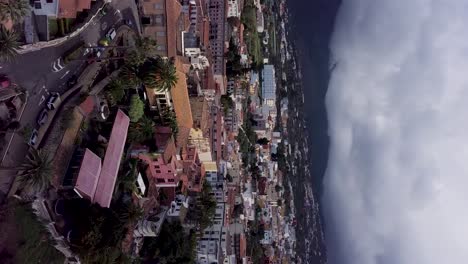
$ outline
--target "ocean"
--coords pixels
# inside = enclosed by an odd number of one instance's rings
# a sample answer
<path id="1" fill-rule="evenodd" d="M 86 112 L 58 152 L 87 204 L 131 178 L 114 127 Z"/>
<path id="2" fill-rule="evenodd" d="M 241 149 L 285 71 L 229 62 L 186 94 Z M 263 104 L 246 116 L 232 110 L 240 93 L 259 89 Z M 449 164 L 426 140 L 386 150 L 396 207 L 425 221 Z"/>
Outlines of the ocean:
<path id="1" fill-rule="evenodd" d="M 304 208 L 302 212 L 298 209 L 297 214 L 300 232 L 304 235 L 303 241 L 298 237 L 297 251 L 299 258 L 298 263 L 322 264 L 327 262 L 325 237 L 323 231 L 326 224 L 320 211 L 320 205 L 322 193 L 322 182 L 327 167 L 329 144 L 327 112 L 326 114 L 325 99 L 331 70 L 329 45 L 334 28 L 334 24 L 341 0 L 287 0 L 289 15 L 289 22 L 290 32 L 288 36 L 290 43 L 294 45 L 300 72 L 299 88 L 294 92 L 303 93 L 304 97 L 299 95 L 289 96 L 290 104 L 296 104 L 297 109 L 292 110 L 296 116 L 296 120 L 292 120 L 291 127 L 303 128 L 303 131 L 297 131 L 293 138 L 306 138 L 306 147 L 300 147 L 300 142 L 289 142 L 293 147 L 297 146 L 296 151 L 301 152 L 309 157 L 296 156 L 295 165 L 296 169 L 295 178 L 292 183 L 296 192 L 295 204 L 297 208 Z M 305 137 L 300 136 L 305 133 Z M 304 180 L 307 184 L 302 184 Z"/>

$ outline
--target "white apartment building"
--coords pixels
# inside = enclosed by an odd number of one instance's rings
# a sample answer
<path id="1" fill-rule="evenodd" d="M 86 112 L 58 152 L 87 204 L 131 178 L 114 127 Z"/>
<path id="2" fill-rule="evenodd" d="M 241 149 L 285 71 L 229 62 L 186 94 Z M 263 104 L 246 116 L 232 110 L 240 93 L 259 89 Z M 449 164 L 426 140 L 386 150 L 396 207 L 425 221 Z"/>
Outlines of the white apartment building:
<path id="1" fill-rule="evenodd" d="M 196 263 L 201 264 L 217 264 L 222 262 L 226 253 L 226 238 L 228 234 L 225 224 L 225 213 L 224 190 L 222 177 L 218 177 L 218 170 L 215 162 L 204 162 L 206 174 L 205 179 L 212 187 L 212 195 L 216 198 L 217 204 L 213 221 L 213 225 L 205 229 L 202 236 L 197 243 L 197 258 Z"/>
<path id="2" fill-rule="evenodd" d="M 228 0 L 228 12 L 227 17 L 240 17 L 240 10 L 238 0 Z"/>

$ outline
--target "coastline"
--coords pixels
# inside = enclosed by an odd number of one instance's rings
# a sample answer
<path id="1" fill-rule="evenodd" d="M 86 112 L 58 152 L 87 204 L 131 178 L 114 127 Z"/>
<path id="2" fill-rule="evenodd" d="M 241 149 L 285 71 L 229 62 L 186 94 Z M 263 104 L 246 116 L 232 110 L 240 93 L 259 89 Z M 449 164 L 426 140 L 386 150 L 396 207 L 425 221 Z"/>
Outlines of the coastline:
<path id="1" fill-rule="evenodd" d="M 298 56 L 298 51 L 291 34 L 293 25 L 290 21 L 290 14 L 289 9 L 286 5 L 287 0 L 282 0 L 279 4 L 283 12 L 275 12 L 277 41 L 276 46 L 280 48 L 280 54 L 270 61 L 275 65 L 278 93 L 277 91 L 278 105 L 281 120 L 285 113 L 288 118 L 286 126 L 279 129 L 288 142 L 284 146 L 286 164 L 281 169 L 285 171 L 284 186 L 290 186 L 293 197 L 293 202 L 291 206 L 291 213 L 295 215 L 297 222 L 296 233 L 297 241 L 295 246 L 296 258 L 296 263 L 326 263 L 327 259 L 324 234 L 321 221 L 320 208 L 309 167 L 310 163 L 309 156 L 309 136 L 306 130 L 307 128 L 304 104 L 305 100 L 302 79 L 302 68 Z"/>
<path id="2" fill-rule="evenodd" d="M 327 5 L 319 1 L 295 2 L 281 0 L 276 6 L 275 18 L 276 22 L 277 48 L 277 55 L 271 61 L 276 67 L 278 113 L 280 113 L 279 122 L 284 114 L 288 117 L 286 126 L 279 128 L 287 142 L 284 170 L 286 176 L 284 186 L 291 186 L 291 191 L 293 195 L 293 202 L 291 213 L 295 215 L 297 220 L 295 249 L 296 255 L 296 263 L 327 263 L 327 253 L 325 241 L 323 218 L 320 205 L 322 180 L 325 173 L 328 156 L 328 123 L 325 106 L 325 97 L 330 75 L 328 64 L 330 54 L 329 43 L 334 24 L 335 16 L 341 2 L 337 0 Z M 305 25 L 298 20 L 310 18 L 302 16 L 304 11 L 303 5 L 313 8 L 317 16 Z M 309 40 L 304 39 L 304 27 L 310 30 Z M 300 16 L 292 6 L 300 10 Z M 322 10 L 327 14 L 321 15 Z M 285 110 L 285 100 L 287 105 Z"/>

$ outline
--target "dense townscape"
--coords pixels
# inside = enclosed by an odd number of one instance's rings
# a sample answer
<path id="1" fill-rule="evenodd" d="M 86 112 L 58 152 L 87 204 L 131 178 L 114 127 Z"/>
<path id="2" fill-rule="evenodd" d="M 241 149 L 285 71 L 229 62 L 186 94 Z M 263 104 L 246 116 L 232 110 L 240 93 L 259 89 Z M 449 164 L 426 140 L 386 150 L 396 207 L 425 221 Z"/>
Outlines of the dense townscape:
<path id="1" fill-rule="evenodd" d="M 307 156 L 297 138 L 289 140 L 288 135 L 300 135 L 289 129 L 295 126 L 287 99 L 304 100 L 289 82 L 297 76 L 293 52 L 286 40 L 287 11 L 284 0 L 41 0 L 0 0 L 0 154 L 0 198 L 2 205 L 0 221 L 0 263 L 178 263 L 223 264 L 246 263 L 301 263 L 301 257 L 296 256 L 296 228 L 307 234 L 309 220 L 297 221 L 295 205 L 314 207 L 313 196 L 289 178 L 298 168 L 294 161 Z M 293 193 L 298 187 L 305 199 L 294 197 Z"/>

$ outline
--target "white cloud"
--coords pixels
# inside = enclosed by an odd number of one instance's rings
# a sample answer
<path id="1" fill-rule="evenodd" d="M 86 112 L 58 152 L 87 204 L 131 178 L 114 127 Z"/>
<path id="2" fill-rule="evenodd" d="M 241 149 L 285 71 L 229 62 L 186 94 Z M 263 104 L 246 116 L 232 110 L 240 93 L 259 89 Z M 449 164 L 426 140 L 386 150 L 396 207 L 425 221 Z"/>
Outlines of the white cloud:
<path id="1" fill-rule="evenodd" d="M 331 139 L 329 164 L 324 182 L 324 212 L 327 225 L 326 231 L 330 262 L 344 264 L 464 264 L 468 262 L 468 0 L 343 0 L 331 46 L 337 66 L 332 75 L 326 100 L 330 124 L 329 131 Z"/>

